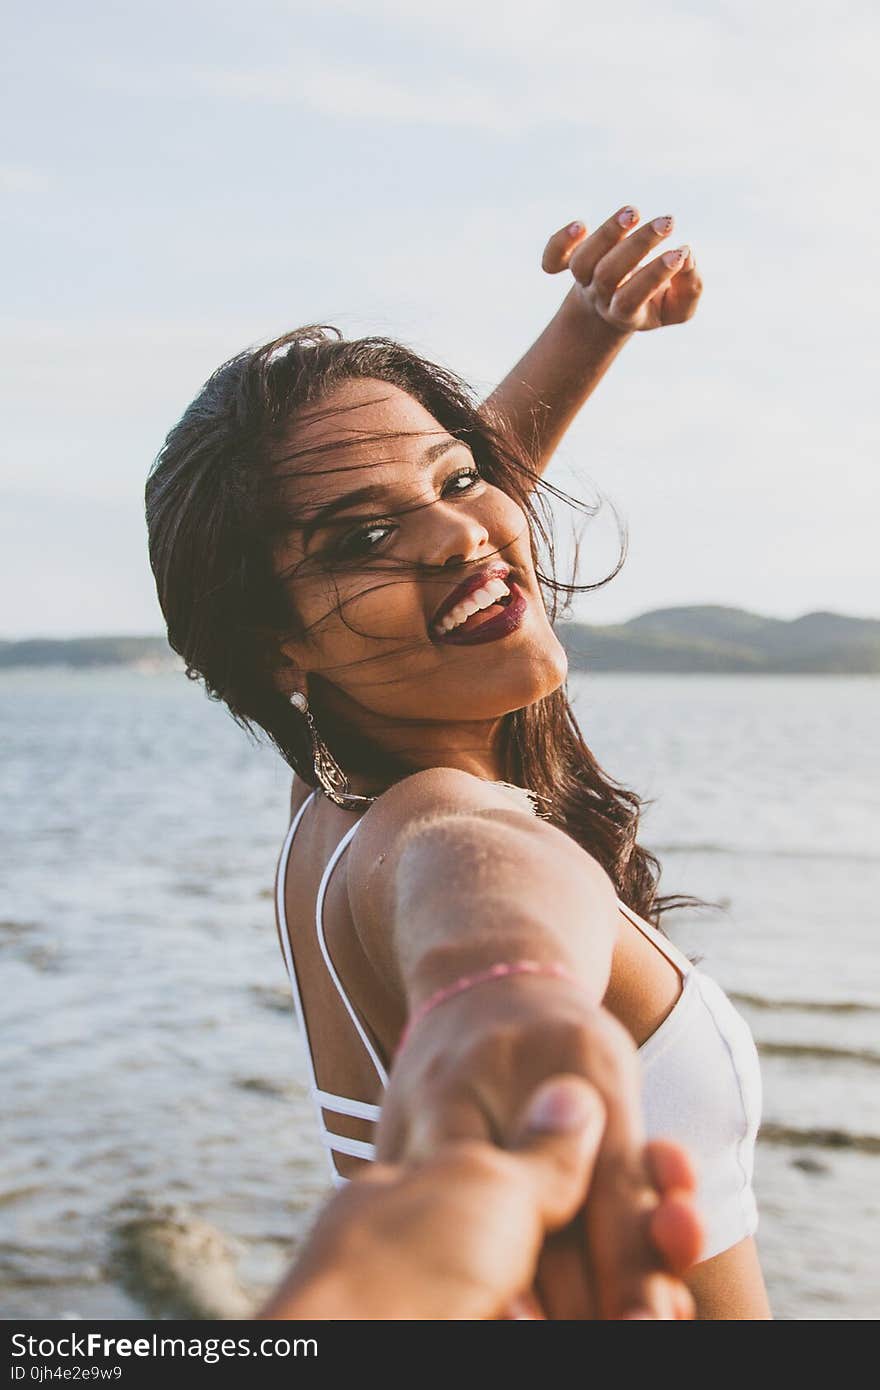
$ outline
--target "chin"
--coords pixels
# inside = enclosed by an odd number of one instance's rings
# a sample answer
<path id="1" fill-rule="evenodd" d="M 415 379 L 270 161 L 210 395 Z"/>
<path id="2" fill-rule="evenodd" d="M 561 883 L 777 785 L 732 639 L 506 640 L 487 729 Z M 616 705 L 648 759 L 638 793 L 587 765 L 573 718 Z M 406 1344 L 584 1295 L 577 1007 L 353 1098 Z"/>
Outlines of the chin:
<path id="1" fill-rule="evenodd" d="M 536 654 L 533 660 L 531 673 L 534 692 L 529 700 L 522 703 L 534 703 L 553 693 L 566 683 L 568 672 L 568 656 L 566 650 L 551 629 L 551 641 Z"/>
<path id="2" fill-rule="evenodd" d="M 491 713 L 497 716 L 513 712 L 537 703 L 551 695 L 565 685 L 568 673 L 568 658 L 565 649 L 555 640 L 553 646 L 532 658 L 522 681 L 511 681 L 509 672 L 503 695 Z M 490 691 L 483 687 L 487 694 L 491 695 Z"/>

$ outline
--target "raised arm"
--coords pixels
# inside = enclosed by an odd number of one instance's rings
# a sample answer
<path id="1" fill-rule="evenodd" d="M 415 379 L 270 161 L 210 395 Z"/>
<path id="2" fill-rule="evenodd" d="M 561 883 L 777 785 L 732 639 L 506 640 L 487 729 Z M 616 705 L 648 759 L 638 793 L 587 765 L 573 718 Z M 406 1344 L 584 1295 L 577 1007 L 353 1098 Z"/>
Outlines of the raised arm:
<path id="1" fill-rule="evenodd" d="M 574 282 L 560 307 L 540 336 L 483 404 L 487 410 L 501 415 L 514 435 L 526 445 L 542 474 L 570 424 L 633 333 L 686 321 L 695 314 L 702 286 L 691 248 L 683 247 L 661 254 L 638 270 L 639 262 L 672 233 L 673 218 L 662 216 L 640 227 L 638 210 L 628 206 L 617 212 L 589 236 L 582 222 L 572 223 L 552 235 L 545 249 L 541 266 L 550 275 L 570 269 Z"/>
<path id="2" fill-rule="evenodd" d="M 425 1160 L 450 1139 L 472 1138 L 508 1145 L 525 1098 L 546 1078 L 560 1071 L 582 1076 L 600 1091 L 607 1117 L 590 1203 L 582 1221 L 599 1294 L 598 1316 L 608 1318 L 647 1306 L 663 1317 L 682 1291 L 658 1271 L 657 1255 L 645 1232 L 645 1211 L 656 1198 L 645 1160 L 636 1048 L 628 1032 L 600 1005 L 608 984 L 616 932 L 617 905 L 613 887 L 601 867 L 558 829 L 518 808 L 501 788 L 453 769 L 435 768 L 413 775 L 389 790 L 366 814 L 353 844 L 348 870 L 349 896 L 357 929 L 371 963 L 400 993 L 409 1018 L 437 992 L 497 964 L 529 960 L 541 967 L 564 966 L 565 978 L 543 973 L 507 975 L 457 993 L 419 1019 L 394 1062 L 377 1135 L 380 1158 Z"/>

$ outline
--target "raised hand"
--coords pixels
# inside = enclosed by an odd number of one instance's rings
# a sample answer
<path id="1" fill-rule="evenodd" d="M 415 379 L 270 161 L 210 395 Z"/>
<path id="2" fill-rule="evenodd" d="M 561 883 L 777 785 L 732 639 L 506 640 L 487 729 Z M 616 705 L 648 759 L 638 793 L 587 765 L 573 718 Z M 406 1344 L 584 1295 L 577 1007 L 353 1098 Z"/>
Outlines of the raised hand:
<path id="1" fill-rule="evenodd" d="M 639 227 L 640 215 L 634 207 L 626 205 L 590 234 L 582 222 L 572 222 L 552 235 L 543 252 L 542 268 L 551 275 L 570 269 L 575 281 L 574 291 L 584 308 L 623 334 L 687 322 L 696 311 L 703 286 L 691 248 L 685 245 L 656 256 L 645 265 L 640 263 L 670 235 L 675 222 L 671 216 L 659 216 Z"/>

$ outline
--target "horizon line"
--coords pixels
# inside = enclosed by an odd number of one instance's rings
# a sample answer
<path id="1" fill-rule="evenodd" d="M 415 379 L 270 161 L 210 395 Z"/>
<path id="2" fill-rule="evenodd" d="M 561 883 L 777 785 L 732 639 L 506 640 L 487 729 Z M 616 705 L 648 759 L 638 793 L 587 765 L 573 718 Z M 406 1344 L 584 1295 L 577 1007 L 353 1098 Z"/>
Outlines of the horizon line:
<path id="1" fill-rule="evenodd" d="M 620 627 L 639 618 L 660 612 L 673 612 L 697 609 L 713 609 L 730 612 L 744 613 L 764 620 L 787 623 L 796 622 L 808 617 L 820 615 L 870 622 L 880 621 L 880 616 L 847 612 L 835 609 L 809 609 L 790 618 L 760 612 L 733 604 L 705 603 L 669 604 L 641 610 L 628 617 L 606 622 L 590 622 L 580 617 L 564 617 L 556 620 L 562 625 L 580 624 L 587 627 L 598 628 Z M 116 631 L 72 633 L 62 635 L 46 633 L 32 633 L 22 636 L 8 636 L 0 634 L 0 643 L 15 643 L 35 641 L 55 641 L 60 642 L 98 640 L 158 640 L 167 641 L 167 633 L 160 631 Z"/>

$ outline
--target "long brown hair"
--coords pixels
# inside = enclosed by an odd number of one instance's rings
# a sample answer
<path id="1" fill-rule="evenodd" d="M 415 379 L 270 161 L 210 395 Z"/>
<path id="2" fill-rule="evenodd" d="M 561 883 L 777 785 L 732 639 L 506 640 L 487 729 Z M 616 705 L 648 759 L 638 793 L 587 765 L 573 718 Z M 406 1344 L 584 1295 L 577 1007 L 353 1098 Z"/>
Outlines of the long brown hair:
<path id="1" fill-rule="evenodd" d="M 183 657 L 189 679 L 201 679 L 210 698 L 224 702 L 238 724 L 255 738 L 261 729 L 303 781 L 317 786 L 306 725 L 277 683 L 281 641 L 304 636 L 288 576 L 279 575 L 273 562 L 274 549 L 291 526 L 303 523 L 288 507 L 282 465 L 301 464 L 306 452 L 288 447 L 298 409 L 317 406 L 347 379 L 374 379 L 395 385 L 419 401 L 444 429 L 468 445 L 480 474 L 516 500 L 528 520 L 532 558 L 551 624 L 559 617 L 559 599 L 599 587 L 618 572 L 625 556 L 625 538 L 613 574 L 591 585 L 557 580 L 552 516 L 542 494 L 553 494 L 588 515 L 595 510 L 544 481 L 530 462 L 527 448 L 479 406 L 469 389 L 455 376 L 396 342 L 378 336 L 345 341 L 335 328 L 310 325 L 238 355 L 216 370 L 166 439 L 146 482 L 146 509 L 150 559 L 171 647 Z M 551 820 L 601 862 L 623 900 L 651 922 L 682 900 L 657 896 L 660 863 L 636 841 L 642 800 L 605 774 L 588 748 L 563 688 L 505 716 L 502 725 L 504 778 L 551 798 Z M 344 768 L 352 772 L 383 770 L 386 786 L 412 770 L 356 739 L 322 708 L 319 680 L 308 694 L 324 738 Z M 547 551 L 548 572 L 541 567 L 538 540 Z"/>

